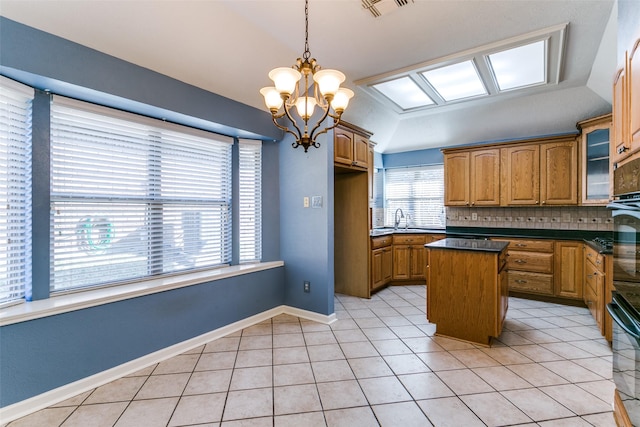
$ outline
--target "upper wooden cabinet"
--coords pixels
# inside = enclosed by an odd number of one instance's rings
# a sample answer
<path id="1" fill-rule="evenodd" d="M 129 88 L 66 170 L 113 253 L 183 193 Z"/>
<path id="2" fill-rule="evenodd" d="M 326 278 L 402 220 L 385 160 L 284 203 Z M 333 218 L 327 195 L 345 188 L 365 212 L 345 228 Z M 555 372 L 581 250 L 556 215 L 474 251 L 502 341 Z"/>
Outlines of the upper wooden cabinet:
<path id="1" fill-rule="evenodd" d="M 540 192 L 540 146 L 536 144 L 525 145 L 503 148 L 501 154 L 503 167 L 502 172 L 503 180 L 502 205 L 538 205 Z"/>
<path id="2" fill-rule="evenodd" d="M 445 191 L 445 204 L 449 206 L 498 206 L 500 202 L 500 149 L 491 149 L 471 150 L 467 152 L 452 153 L 444 155 Z"/>
<path id="3" fill-rule="evenodd" d="M 574 137 L 565 137 L 554 142 L 507 147 L 502 149 L 502 178 L 503 190 L 501 204 L 505 206 L 545 205 L 577 205 L 578 171 L 578 153 L 577 144 Z"/>
<path id="4" fill-rule="evenodd" d="M 581 200 L 581 205 L 606 205 L 609 201 L 612 190 L 612 185 L 610 164 L 611 114 L 601 116 L 580 122 L 576 125 L 581 131 Z"/>
<path id="5" fill-rule="evenodd" d="M 577 205 L 578 201 L 578 155 L 577 144 L 574 138 L 569 139 L 571 140 L 561 142 L 542 144 L 540 152 L 540 205 Z"/>
<path id="6" fill-rule="evenodd" d="M 444 154 L 444 177 L 445 199 L 445 205 L 452 206 L 469 206 L 469 173 L 470 175 L 469 160 L 470 156 L 468 152 L 458 152 L 460 153 Z"/>
<path id="7" fill-rule="evenodd" d="M 472 206 L 498 206 L 500 203 L 500 149 L 485 149 L 483 150 L 475 150 L 470 153 L 470 200 Z"/>
<path id="8" fill-rule="evenodd" d="M 616 74 L 613 84 L 613 143 L 611 149 L 611 161 L 614 167 L 619 163 L 627 161 L 631 158 L 640 155 L 640 39 L 637 39 L 630 51 L 626 52 L 623 63 Z"/>
<path id="9" fill-rule="evenodd" d="M 630 124 L 629 134 L 630 142 L 630 152 L 635 153 L 640 151 L 640 38 L 635 43 L 628 60 L 628 104 Z"/>
<path id="10" fill-rule="evenodd" d="M 337 127 L 334 131 L 334 162 L 336 165 L 355 169 L 368 170 L 369 166 L 369 142 L 368 137 L 357 133 L 348 128 L 342 127 Z"/>
<path id="11" fill-rule="evenodd" d="M 450 206 L 523 206 L 578 205 L 578 145 L 574 135 L 533 139 L 523 141 L 488 145 L 476 148 L 472 147 L 444 149 L 445 205 Z"/>

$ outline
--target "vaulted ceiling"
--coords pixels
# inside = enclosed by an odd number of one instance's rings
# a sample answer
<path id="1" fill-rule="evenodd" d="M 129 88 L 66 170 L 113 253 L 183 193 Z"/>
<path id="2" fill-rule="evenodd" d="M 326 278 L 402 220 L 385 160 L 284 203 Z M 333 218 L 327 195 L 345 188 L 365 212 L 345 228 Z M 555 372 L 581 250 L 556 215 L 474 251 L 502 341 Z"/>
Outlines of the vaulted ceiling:
<path id="1" fill-rule="evenodd" d="M 323 68 L 337 68 L 347 75 L 346 85 L 357 93 L 345 114 L 345 119 L 372 132 L 377 151 L 389 153 L 504 139 L 573 132 L 577 121 L 611 111 L 611 86 L 616 60 L 616 3 L 611 0 L 416 0 L 376 18 L 364 8 L 360 0 L 309 0 L 309 43 L 311 54 Z M 298 0 L 2 0 L 0 15 L 266 111 L 259 89 L 270 84 L 267 74 L 272 68 L 292 65 L 304 50 L 304 1 Z M 460 103 L 408 114 L 399 113 L 354 83 L 417 64 L 426 63 L 568 22 L 565 44 L 565 54 L 558 83 L 527 91 L 515 91 L 482 100 Z"/>

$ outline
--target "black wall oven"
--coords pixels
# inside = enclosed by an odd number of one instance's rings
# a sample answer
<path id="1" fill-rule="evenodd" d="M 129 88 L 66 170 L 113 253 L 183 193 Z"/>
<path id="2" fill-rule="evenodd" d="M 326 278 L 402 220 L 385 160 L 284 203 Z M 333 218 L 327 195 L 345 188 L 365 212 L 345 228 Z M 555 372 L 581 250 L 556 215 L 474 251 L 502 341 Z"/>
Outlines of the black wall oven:
<path id="1" fill-rule="evenodd" d="M 607 206 L 611 211 L 614 225 L 613 238 L 613 281 L 614 289 L 611 302 L 607 308 L 613 320 L 613 377 L 618 393 L 631 422 L 635 426 L 640 426 L 640 158 L 620 167 L 614 171 L 614 201 Z"/>

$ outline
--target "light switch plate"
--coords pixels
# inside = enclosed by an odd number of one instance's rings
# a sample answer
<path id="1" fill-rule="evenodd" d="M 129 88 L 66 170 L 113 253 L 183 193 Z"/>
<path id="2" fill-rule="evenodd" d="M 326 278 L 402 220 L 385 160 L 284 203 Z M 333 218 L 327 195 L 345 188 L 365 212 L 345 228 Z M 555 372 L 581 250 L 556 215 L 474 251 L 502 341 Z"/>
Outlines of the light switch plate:
<path id="1" fill-rule="evenodd" d="M 312 199 L 312 208 L 321 208 L 322 206 L 322 196 L 313 196 Z"/>

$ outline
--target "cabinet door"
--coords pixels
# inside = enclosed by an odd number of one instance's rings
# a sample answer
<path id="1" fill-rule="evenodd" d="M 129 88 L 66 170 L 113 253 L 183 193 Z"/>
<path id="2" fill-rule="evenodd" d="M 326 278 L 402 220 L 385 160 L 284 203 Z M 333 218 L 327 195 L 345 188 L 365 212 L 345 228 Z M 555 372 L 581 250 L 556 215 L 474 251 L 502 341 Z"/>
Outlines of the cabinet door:
<path id="1" fill-rule="evenodd" d="M 464 153 L 446 154 L 444 157 L 444 173 L 445 205 L 450 206 L 469 206 L 469 162 L 470 156 L 468 151 Z"/>
<path id="2" fill-rule="evenodd" d="M 640 39 L 638 39 L 635 44 L 633 49 L 629 57 L 628 66 L 628 110 L 630 122 L 629 136 L 630 142 L 630 151 L 635 152 L 640 150 Z"/>
<path id="3" fill-rule="evenodd" d="M 411 251 L 411 246 L 407 245 L 393 245 L 393 279 L 396 280 L 411 279 L 411 259 L 410 255 Z"/>
<path id="4" fill-rule="evenodd" d="M 354 134 L 353 151 L 353 161 L 352 165 L 359 168 L 368 169 L 369 161 L 369 143 L 368 139 L 360 135 Z"/>
<path id="5" fill-rule="evenodd" d="M 470 156 L 470 180 L 469 184 L 470 190 L 470 198 L 472 206 L 498 206 L 500 203 L 500 149 L 488 149 L 486 150 L 471 151 Z"/>
<path id="6" fill-rule="evenodd" d="M 610 145 L 611 114 L 602 117 L 598 122 L 582 128 L 582 151 L 581 155 L 582 165 L 581 178 L 582 176 L 581 195 L 581 205 L 606 205 L 609 201 L 612 185 L 610 177 Z"/>
<path id="7" fill-rule="evenodd" d="M 392 280 L 393 276 L 393 252 L 391 247 L 383 248 L 382 261 L 382 271 L 383 283 L 386 284 Z"/>
<path id="8" fill-rule="evenodd" d="M 426 247 L 416 245 L 411 247 L 411 279 L 421 280 L 425 280 L 426 252 Z"/>
<path id="9" fill-rule="evenodd" d="M 557 296 L 579 299 L 583 299 L 583 277 L 584 253 L 584 244 L 579 242 L 557 241 L 555 243 L 554 264 L 554 294 Z"/>
<path id="10" fill-rule="evenodd" d="M 501 193 L 503 205 L 538 205 L 540 192 L 539 188 L 540 160 L 540 146 L 536 144 L 531 145 L 516 146 L 501 149 L 502 163 L 503 167 L 501 173 L 502 177 L 503 191 Z"/>
<path id="11" fill-rule="evenodd" d="M 575 140 L 545 144 L 541 144 L 540 176 L 540 205 L 577 205 L 577 186 L 578 170 L 577 145 Z"/>
<path id="12" fill-rule="evenodd" d="M 334 162 L 340 164 L 351 166 L 354 156 L 353 150 L 354 144 L 354 135 L 353 133 L 341 128 L 336 128 L 334 131 Z"/>
<path id="13" fill-rule="evenodd" d="M 384 281 L 383 266 L 384 248 L 372 250 L 372 270 L 371 285 L 371 289 L 374 289 L 382 285 Z"/>
<path id="14" fill-rule="evenodd" d="M 613 163 L 617 163 L 625 158 L 630 148 L 627 133 L 628 128 L 627 109 L 627 86 L 626 63 L 625 66 L 618 71 L 614 79 L 612 108 L 613 132 L 613 142 L 611 145 L 611 158 Z"/>

